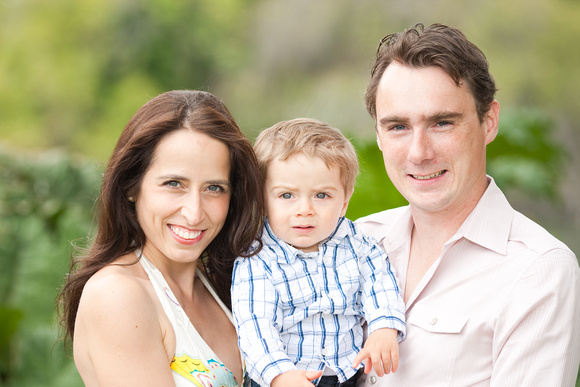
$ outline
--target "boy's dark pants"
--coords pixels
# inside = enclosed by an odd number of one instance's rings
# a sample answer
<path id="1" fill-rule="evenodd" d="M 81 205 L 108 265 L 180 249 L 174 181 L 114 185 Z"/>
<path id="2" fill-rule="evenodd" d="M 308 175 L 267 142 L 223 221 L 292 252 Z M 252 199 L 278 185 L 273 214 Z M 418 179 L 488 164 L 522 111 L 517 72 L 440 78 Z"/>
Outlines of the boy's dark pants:
<path id="1" fill-rule="evenodd" d="M 318 382 L 317 387 L 356 387 L 356 382 L 362 370 L 359 370 L 355 375 L 348 380 L 343 383 L 339 383 L 337 376 L 322 376 Z M 244 383 L 244 387 L 260 387 L 260 385 L 248 377 Z"/>

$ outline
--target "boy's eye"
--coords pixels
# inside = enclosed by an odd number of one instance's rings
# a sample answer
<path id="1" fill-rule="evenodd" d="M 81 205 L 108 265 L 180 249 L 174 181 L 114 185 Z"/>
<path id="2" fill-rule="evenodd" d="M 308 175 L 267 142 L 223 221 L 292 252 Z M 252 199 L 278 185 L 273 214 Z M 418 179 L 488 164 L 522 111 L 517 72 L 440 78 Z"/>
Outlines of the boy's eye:
<path id="1" fill-rule="evenodd" d="M 284 193 L 280 195 L 281 198 L 286 199 L 290 199 L 292 198 L 292 194 L 288 193 Z"/>
<path id="2" fill-rule="evenodd" d="M 323 193 L 317 193 L 315 197 L 318 199 L 323 199 L 329 196 L 327 195 L 329 194 Z"/>

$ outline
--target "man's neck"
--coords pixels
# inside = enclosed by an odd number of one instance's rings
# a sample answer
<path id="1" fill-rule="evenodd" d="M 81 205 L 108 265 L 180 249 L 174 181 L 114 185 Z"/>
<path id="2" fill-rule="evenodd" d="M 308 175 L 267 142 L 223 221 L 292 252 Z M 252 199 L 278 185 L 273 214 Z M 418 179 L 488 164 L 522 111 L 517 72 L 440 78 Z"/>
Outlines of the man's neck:
<path id="1" fill-rule="evenodd" d="M 460 206 L 453 208 L 435 212 L 426 211 L 411 205 L 411 209 L 414 226 L 413 234 L 412 238 L 420 241 L 422 245 L 431 246 L 440 252 L 443 246 L 458 230 L 475 208 L 489 185 L 489 182 L 485 176 L 485 184 L 478 188 L 474 188 L 475 194 L 469 198 Z"/>
<path id="2" fill-rule="evenodd" d="M 475 205 L 470 211 L 466 213 L 458 212 L 450 216 L 451 214 L 429 213 L 415 209 L 411 207 L 414 225 L 411 236 L 410 252 L 404 292 L 404 302 L 408 302 L 425 275 L 441 255 L 445 244 L 457 231 L 461 226 Z"/>

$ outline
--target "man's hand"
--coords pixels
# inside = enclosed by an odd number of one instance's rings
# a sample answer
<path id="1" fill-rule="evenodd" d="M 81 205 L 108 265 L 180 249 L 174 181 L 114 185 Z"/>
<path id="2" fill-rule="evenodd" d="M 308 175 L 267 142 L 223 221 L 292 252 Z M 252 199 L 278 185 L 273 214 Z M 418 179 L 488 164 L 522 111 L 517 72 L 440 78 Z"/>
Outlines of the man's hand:
<path id="1" fill-rule="evenodd" d="M 373 367 L 378 377 L 380 377 L 391 372 L 396 372 L 399 362 L 399 352 L 397 338 L 398 331 L 394 329 L 384 328 L 373 332 L 369 336 L 364 346 L 358 354 L 353 363 L 353 368 L 357 368 L 362 361 L 366 361 L 364 371 L 367 375 Z"/>
<path id="2" fill-rule="evenodd" d="M 322 371 L 313 371 L 291 370 L 283 373 L 279 375 L 272 380 L 271 387 L 312 387 L 313 385 L 311 381 L 316 379 L 322 376 Z"/>

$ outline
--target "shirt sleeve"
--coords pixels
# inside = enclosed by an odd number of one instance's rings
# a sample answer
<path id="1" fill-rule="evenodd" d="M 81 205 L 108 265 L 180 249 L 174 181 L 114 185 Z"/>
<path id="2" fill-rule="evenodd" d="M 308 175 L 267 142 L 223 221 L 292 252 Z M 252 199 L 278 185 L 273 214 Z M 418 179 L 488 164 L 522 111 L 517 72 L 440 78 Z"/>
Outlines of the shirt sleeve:
<path id="1" fill-rule="evenodd" d="M 378 329 L 385 328 L 397 329 L 399 332 L 399 341 L 403 340 L 405 336 L 405 306 L 394 271 L 391 266 L 386 253 L 381 249 L 376 241 L 373 237 L 364 236 L 362 239 L 359 261 L 363 287 L 362 286 L 361 304 L 364 316 L 367 321 L 369 329 L 369 334 Z"/>
<path id="2" fill-rule="evenodd" d="M 493 371 L 490 386 L 520 385 L 527 386 L 573 386 L 576 380 L 580 358 L 580 271 L 577 260 L 573 253 L 560 249 L 554 249 L 533 262 L 508 295 L 498 317 L 493 341 Z"/>
<path id="3" fill-rule="evenodd" d="M 269 268 L 264 261 L 257 256 L 249 258 L 239 258 L 235 261 L 231 293 L 232 297 L 232 311 L 238 334 L 238 343 L 245 360 L 248 374 L 252 379 L 261 384 L 270 385 L 273 379 L 281 373 L 296 369 L 295 365 L 289 358 L 286 353 L 284 344 L 280 337 L 280 328 L 283 318 L 278 295 L 272 283 Z"/>

